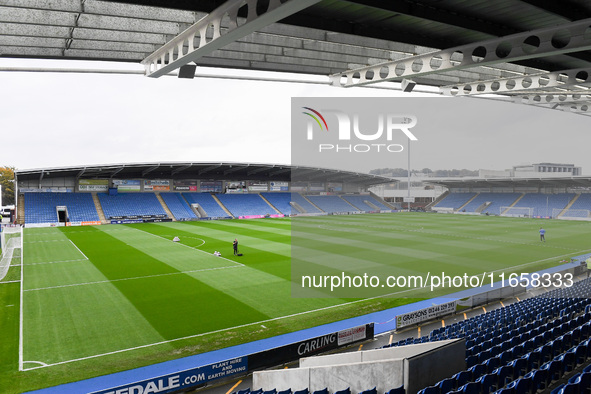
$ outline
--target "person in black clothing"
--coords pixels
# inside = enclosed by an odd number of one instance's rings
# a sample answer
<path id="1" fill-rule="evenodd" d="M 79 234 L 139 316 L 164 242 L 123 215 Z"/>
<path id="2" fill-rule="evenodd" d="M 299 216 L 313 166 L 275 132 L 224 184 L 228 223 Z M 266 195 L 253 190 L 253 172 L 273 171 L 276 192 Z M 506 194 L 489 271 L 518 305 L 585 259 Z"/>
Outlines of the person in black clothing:
<path id="1" fill-rule="evenodd" d="M 234 255 L 237 255 L 238 253 L 238 242 L 236 238 L 233 242 L 233 247 Z"/>

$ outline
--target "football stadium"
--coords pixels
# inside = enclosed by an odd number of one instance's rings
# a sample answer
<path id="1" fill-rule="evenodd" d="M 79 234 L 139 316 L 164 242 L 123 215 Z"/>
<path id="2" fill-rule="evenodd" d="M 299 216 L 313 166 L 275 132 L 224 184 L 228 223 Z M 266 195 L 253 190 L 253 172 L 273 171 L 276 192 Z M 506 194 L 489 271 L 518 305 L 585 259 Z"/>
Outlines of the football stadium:
<path id="1" fill-rule="evenodd" d="M 234 0 L 196 1 L 0 0 L 0 78 L 7 87 L 5 121 L 16 127 L 5 154 L 18 165 L 11 180 L 0 179 L 14 201 L 0 220 L 0 392 L 135 394 L 195 392 L 211 394 L 304 394 L 591 393 L 591 185 L 588 129 L 591 5 L 578 1 L 502 0 L 498 1 Z M 440 175 L 430 169 L 447 166 L 482 167 L 476 175 Z M 276 122 L 281 106 L 289 107 L 290 121 Z M 277 129 L 292 126 L 290 136 L 279 140 Z M 55 127 L 77 131 L 66 139 Z M 46 118 L 44 107 L 63 109 Z M 126 78 L 132 78 L 142 88 L 130 88 Z M 126 103 L 135 96 L 139 106 Z M 82 102 L 87 112 L 76 112 Z"/>

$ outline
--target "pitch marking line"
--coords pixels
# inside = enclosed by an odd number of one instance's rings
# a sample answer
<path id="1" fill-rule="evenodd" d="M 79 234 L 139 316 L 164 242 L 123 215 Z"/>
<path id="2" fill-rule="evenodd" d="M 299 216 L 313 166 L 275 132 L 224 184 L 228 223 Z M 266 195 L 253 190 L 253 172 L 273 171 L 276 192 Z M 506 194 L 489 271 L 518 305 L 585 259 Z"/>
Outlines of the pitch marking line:
<path id="1" fill-rule="evenodd" d="M 335 305 L 308 311 L 301 312 L 260 321 L 212 331 L 205 333 L 197 334 L 179 338 L 128 348 L 100 354 L 84 357 L 63 361 L 42 366 L 25 369 L 24 371 L 28 371 L 36 369 L 54 366 L 101 357 L 149 347 L 166 344 L 193 338 L 201 337 L 206 335 L 219 333 L 260 324 L 297 316 L 309 314 L 315 312 L 326 310 L 353 304 L 377 298 L 383 298 L 381 297 L 375 297 L 367 299 L 363 299 Z"/>
<path id="2" fill-rule="evenodd" d="M 48 366 L 48 365 L 42 362 L 38 361 L 25 361 L 22 363 L 32 363 L 39 364 L 42 366 L 40 367 L 44 367 Z"/>
<path id="3" fill-rule="evenodd" d="M 87 259 L 73 259 L 69 260 L 60 260 L 56 261 L 44 262 L 30 263 L 24 265 L 28 266 L 36 265 L 51 264 L 61 263 L 70 262 L 75 262 L 90 261 Z"/>
<path id="4" fill-rule="evenodd" d="M 74 247 L 81 253 L 84 258 L 84 259 L 89 260 L 87 256 L 82 252 L 74 242 L 69 239 L 69 240 Z"/>
<path id="5" fill-rule="evenodd" d="M 23 261 L 24 254 L 24 250 L 23 246 L 24 240 L 24 232 L 21 227 L 21 259 L 20 263 L 21 267 L 20 290 L 20 295 L 19 328 L 19 361 L 18 365 L 19 371 L 24 371 L 23 356 L 23 346 L 24 337 L 23 333 L 24 313 L 24 260 Z"/>
<path id="6" fill-rule="evenodd" d="M 11 281 L 0 281 L 0 284 L 13 283 L 20 283 L 20 280 L 15 280 Z"/>
<path id="7" fill-rule="evenodd" d="M 149 275 L 136 277 L 116 279 L 112 280 L 107 280 L 91 282 L 80 283 L 63 285 L 29 289 L 23 290 L 27 292 L 52 289 L 70 287 L 89 285 L 98 284 L 109 283 L 122 281 L 133 280 L 166 276 L 176 275 L 188 273 L 200 272 L 217 270 L 233 268 L 239 268 L 243 266 L 229 266 L 209 268 L 175 272 L 169 273 Z"/>
<path id="8" fill-rule="evenodd" d="M 172 244 L 177 244 L 184 247 L 189 248 L 196 251 L 207 254 L 209 256 L 213 256 L 213 254 L 211 254 L 202 250 L 184 244 L 179 242 L 175 242 Z M 144 230 L 136 229 L 136 230 L 150 235 L 156 237 L 172 242 L 172 241 L 168 239 L 158 235 L 145 231 Z M 245 266 L 244 264 L 231 260 L 221 256 L 219 256 L 216 258 L 225 260 L 234 264 L 236 264 L 240 266 Z"/>
<path id="9" fill-rule="evenodd" d="M 35 241 L 27 241 L 26 244 L 41 243 L 58 242 L 66 242 L 69 240 L 67 239 L 58 239 L 56 240 Z"/>

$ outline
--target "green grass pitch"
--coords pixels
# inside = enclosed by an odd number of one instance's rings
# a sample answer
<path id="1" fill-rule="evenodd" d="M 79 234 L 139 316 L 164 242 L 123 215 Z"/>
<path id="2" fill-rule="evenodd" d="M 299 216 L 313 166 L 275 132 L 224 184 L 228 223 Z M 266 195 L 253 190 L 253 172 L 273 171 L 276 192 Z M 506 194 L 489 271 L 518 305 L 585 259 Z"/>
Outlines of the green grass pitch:
<path id="1" fill-rule="evenodd" d="M 298 229 L 293 240 L 304 270 L 318 266 L 344 270 L 352 273 L 382 269 L 402 275 L 444 271 L 451 274 L 477 274 L 486 271 L 529 272 L 556 265 L 562 260 L 589 252 L 588 235 L 591 223 L 567 221 L 427 214 L 376 214 L 294 219 L 190 222 L 57 228 L 24 229 L 22 288 L 19 282 L 21 267 L 14 265 L 0 285 L 0 333 L 0 387 L 10 387 L 9 392 L 20 392 L 110 373 L 242 343 L 391 307 L 433 295 L 424 291 L 406 292 L 395 297 L 362 300 L 345 298 L 291 298 L 291 226 Z M 238 237 L 242 257 L 233 257 L 231 241 Z M 543 225 L 547 230 L 547 243 L 539 242 L 538 229 Z M 174 236 L 180 236 L 181 243 L 170 242 Z M 223 257 L 212 256 L 217 249 Z M 22 327 L 20 315 L 22 301 Z"/>

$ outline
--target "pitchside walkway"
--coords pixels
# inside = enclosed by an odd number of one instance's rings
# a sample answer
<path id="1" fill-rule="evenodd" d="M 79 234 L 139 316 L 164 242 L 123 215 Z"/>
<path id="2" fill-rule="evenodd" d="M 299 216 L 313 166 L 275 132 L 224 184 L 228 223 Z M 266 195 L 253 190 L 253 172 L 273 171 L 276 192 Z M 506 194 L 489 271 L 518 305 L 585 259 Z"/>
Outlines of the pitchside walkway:
<path id="1" fill-rule="evenodd" d="M 374 331 L 375 336 L 396 330 L 396 316 L 452 301 L 463 299 L 483 292 L 480 288 L 460 291 L 443 297 L 438 297 L 369 314 L 303 330 L 278 336 L 205 353 L 122 372 L 35 391 L 34 393 L 43 394 L 83 393 L 90 393 L 161 376 L 171 374 L 205 365 L 216 363 L 302 341 L 360 325 L 375 322 Z M 591 255 L 589 254 L 575 257 L 571 263 L 541 271 L 540 273 L 548 272 L 553 273 L 579 264 Z M 453 319 L 461 319 L 460 315 L 452 315 Z M 496 282 L 495 288 L 500 286 L 500 282 Z"/>

